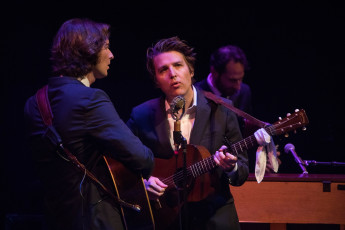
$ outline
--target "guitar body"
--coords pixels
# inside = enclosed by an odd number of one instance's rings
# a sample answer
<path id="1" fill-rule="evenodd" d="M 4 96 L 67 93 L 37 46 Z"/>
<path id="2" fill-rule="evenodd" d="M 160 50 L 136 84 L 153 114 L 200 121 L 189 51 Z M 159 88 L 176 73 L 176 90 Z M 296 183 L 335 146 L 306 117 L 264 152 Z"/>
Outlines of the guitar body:
<path id="1" fill-rule="evenodd" d="M 125 226 L 127 230 L 150 230 L 155 229 L 155 226 L 151 208 L 147 193 L 142 176 L 133 172 L 128 169 L 121 163 L 111 158 L 103 156 L 104 158 L 112 177 L 117 195 L 121 199 L 128 203 L 133 204 L 139 205 L 142 209 L 138 212 L 129 208 L 121 207 L 122 216 L 124 221 Z"/>
<path id="2" fill-rule="evenodd" d="M 195 178 L 189 173 L 187 173 L 186 188 L 187 188 L 186 193 L 183 192 L 184 184 L 184 176 L 183 171 L 184 161 L 183 152 L 181 149 L 177 155 L 169 159 L 163 159 L 155 158 L 155 165 L 160 167 L 154 167 L 153 176 L 160 178 L 168 187 L 163 196 L 159 198 L 160 208 L 156 201 L 152 201 L 153 213 L 155 220 L 156 229 L 163 230 L 174 223 L 178 223 L 180 210 L 184 200 L 184 195 L 186 194 L 188 202 L 199 201 L 205 198 L 214 191 L 213 183 L 217 183 L 218 180 L 214 180 L 212 171 L 201 175 Z M 195 163 L 207 158 L 211 156 L 209 152 L 204 146 L 191 145 L 187 145 L 186 166 L 188 167 Z"/>

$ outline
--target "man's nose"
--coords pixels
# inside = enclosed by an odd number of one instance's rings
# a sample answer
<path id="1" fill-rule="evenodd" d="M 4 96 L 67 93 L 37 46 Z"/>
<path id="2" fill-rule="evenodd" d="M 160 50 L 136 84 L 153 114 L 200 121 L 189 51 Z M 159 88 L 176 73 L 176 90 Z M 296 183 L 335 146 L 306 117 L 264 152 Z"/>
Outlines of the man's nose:
<path id="1" fill-rule="evenodd" d="M 112 52 L 110 50 L 109 57 L 112 61 L 114 58 L 114 56 Z"/>
<path id="2" fill-rule="evenodd" d="M 170 79 L 173 79 L 177 77 L 175 70 L 172 68 L 169 69 Z"/>

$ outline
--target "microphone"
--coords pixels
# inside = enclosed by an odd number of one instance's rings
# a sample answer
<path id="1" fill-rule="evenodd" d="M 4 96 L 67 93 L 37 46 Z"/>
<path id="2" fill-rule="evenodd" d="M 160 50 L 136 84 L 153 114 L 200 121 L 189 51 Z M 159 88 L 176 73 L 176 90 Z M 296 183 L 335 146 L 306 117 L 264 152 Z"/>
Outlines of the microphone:
<path id="1" fill-rule="evenodd" d="M 180 118 L 181 118 L 184 112 L 185 104 L 185 98 L 182 96 L 176 96 L 172 101 L 170 105 L 171 112 L 172 116 L 175 121 L 174 126 L 173 136 L 174 140 L 175 151 L 173 152 L 176 154 L 178 154 L 178 149 L 183 139 L 183 137 L 181 134 Z M 181 115 L 179 119 L 176 115 L 180 109 L 184 109 L 183 110 Z"/>
<path id="2" fill-rule="evenodd" d="M 176 115 L 174 114 L 178 113 L 179 110 L 182 109 L 184 110 L 185 104 L 185 98 L 182 96 L 176 96 L 172 101 L 170 105 L 171 111 L 174 119 L 177 120 Z"/>
<path id="3" fill-rule="evenodd" d="M 308 174 L 308 173 L 305 167 L 304 166 L 305 163 L 303 161 L 297 154 L 295 151 L 295 146 L 293 144 L 289 143 L 285 145 L 284 149 L 285 153 L 289 154 L 288 153 L 290 152 L 293 156 L 296 162 L 297 163 L 298 163 L 300 167 L 303 172 L 303 174 Z"/>

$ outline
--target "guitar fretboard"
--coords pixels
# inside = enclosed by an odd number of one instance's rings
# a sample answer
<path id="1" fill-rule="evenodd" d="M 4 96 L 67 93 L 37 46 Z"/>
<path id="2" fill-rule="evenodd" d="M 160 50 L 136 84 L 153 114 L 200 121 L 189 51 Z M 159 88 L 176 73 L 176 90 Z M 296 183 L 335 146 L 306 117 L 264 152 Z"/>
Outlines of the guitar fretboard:
<path id="1" fill-rule="evenodd" d="M 189 176 L 191 175 L 195 178 L 207 172 L 208 172 L 217 166 L 212 155 L 192 165 L 187 168 L 187 173 Z M 230 146 L 230 152 L 236 155 L 257 145 L 257 143 L 256 139 L 254 135 L 252 135 Z M 274 135 L 275 126 L 270 126 L 266 128 L 265 127 L 266 132 L 270 135 Z"/>

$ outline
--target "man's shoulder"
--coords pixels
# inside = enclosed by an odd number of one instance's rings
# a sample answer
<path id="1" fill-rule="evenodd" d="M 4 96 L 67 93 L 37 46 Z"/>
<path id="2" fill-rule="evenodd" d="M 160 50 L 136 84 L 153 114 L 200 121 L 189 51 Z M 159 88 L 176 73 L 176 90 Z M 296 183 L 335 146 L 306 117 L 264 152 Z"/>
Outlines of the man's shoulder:
<path id="1" fill-rule="evenodd" d="M 203 80 L 197 82 L 193 84 L 194 86 L 202 90 L 209 91 L 211 90 L 207 82 L 207 79 L 203 79 Z"/>
<path id="2" fill-rule="evenodd" d="M 157 110 L 159 110 L 161 104 L 161 100 L 164 100 L 160 98 L 155 98 L 146 101 L 134 107 L 133 108 L 130 116 L 132 120 L 136 120 L 136 122 L 144 124 L 146 122 L 151 119 L 153 119 L 154 115 L 155 114 Z"/>
<path id="3" fill-rule="evenodd" d="M 243 82 L 242 82 L 241 86 L 241 90 L 245 92 L 249 91 L 250 93 L 251 89 L 250 86 L 247 84 Z"/>
<path id="4" fill-rule="evenodd" d="M 133 108 L 135 110 L 145 111 L 146 110 L 155 108 L 159 107 L 160 104 L 162 99 L 160 98 L 153 98 L 155 99 L 151 99 L 144 102 L 138 105 Z"/>

